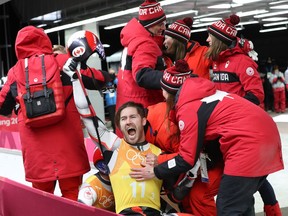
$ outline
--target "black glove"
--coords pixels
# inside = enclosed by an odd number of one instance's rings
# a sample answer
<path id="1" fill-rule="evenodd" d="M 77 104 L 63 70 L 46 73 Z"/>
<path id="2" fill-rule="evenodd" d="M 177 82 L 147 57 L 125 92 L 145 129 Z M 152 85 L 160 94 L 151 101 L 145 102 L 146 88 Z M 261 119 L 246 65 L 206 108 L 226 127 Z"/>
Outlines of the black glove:
<path id="1" fill-rule="evenodd" d="M 76 68 L 77 68 L 78 62 L 76 62 L 71 58 L 69 58 L 66 62 L 64 66 L 63 67 L 63 72 L 67 74 L 71 79 L 71 81 L 73 81 L 77 79 L 77 76 L 75 72 Z"/>
<path id="2" fill-rule="evenodd" d="M 72 59 L 71 60 L 71 61 L 69 65 L 68 66 L 71 71 L 75 71 L 77 67 L 78 63 L 79 62 L 77 62 Z"/>

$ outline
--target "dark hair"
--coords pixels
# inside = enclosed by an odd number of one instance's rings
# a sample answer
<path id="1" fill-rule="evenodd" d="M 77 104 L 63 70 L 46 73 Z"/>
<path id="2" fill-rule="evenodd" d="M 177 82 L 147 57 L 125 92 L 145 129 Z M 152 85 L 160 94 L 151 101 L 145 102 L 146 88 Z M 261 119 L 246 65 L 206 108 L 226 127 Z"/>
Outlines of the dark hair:
<path id="1" fill-rule="evenodd" d="M 175 98 L 176 96 L 172 94 L 168 93 L 168 98 L 166 100 L 166 111 L 165 118 L 167 118 L 168 119 L 167 124 L 167 129 L 169 134 L 169 145 L 171 146 L 176 143 L 179 143 L 180 141 L 180 131 L 178 125 L 177 127 L 177 131 L 173 134 L 170 133 L 170 127 L 172 122 L 171 121 L 169 118 L 170 114 L 170 111 L 174 109 L 175 107 Z M 174 121 L 173 124 L 176 124 Z"/>
<path id="2" fill-rule="evenodd" d="M 185 44 L 182 42 L 174 38 L 173 37 L 173 41 L 172 45 L 175 49 L 175 60 L 173 61 L 176 61 L 180 59 L 184 59 L 184 58 L 186 54 L 186 45 L 187 43 Z"/>
<path id="3" fill-rule="evenodd" d="M 132 107 L 136 108 L 137 112 L 141 117 L 141 118 L 145 118 L 147 114 L 146 110 L 142 104 L 141 103 L 137 103 L 132 101 L 129 101 L 120 106 L 115 115 L 115 123 L 118 128 L 120 128 L 120 117 L 122 110 L 123 110 L 128 107 Z"/>
<path id="4" fill-rule="evenodd" d="M 212 43 L 212 47 L 211 45 L 205 55 L 205 57 L 214 61 L 218 59 L 220 53 L 225 50 L 229 48 L 229 46 L 211 34 L 209 34 L 212 40 L 213 40 Z"/>

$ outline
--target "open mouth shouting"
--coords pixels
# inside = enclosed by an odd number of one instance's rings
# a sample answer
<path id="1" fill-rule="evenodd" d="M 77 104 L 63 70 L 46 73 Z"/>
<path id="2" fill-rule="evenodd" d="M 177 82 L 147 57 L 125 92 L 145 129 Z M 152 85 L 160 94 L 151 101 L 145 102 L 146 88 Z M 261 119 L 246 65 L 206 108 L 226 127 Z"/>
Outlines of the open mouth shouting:
<path id="1" fill-rule="evenodd" d="M 131 126 L 131 125 L 127 127 L 126 126 L 125 135 L 126 141 L 130 143 L 130 144 L 134 144 L 138 142 L 137 130 L 135 126 Z"/>

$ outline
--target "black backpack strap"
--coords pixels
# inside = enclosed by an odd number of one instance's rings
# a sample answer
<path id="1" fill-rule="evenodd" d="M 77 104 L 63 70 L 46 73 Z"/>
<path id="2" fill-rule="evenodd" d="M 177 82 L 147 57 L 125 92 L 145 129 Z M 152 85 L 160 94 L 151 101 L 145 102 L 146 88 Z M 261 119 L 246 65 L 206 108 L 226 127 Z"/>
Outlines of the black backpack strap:
<path id="1" fill-rule="evenodd" d="M 49 92 L 47 90 L 47 84 L 46 75 L 46 71 L 44 59 L 44 54 L 41 55 L 41 59 L 42 75 L 42 84 L 44 88 L 44 93 L 45 97 L 46 97 L 50 96 L 46 94 Z"/>
<path id="2" fill-rule="evenodd" d="M 24 59 L 25 73 L 25 88 L 27 92 L 27 100 L 30 100 L 31 95 L 29 82 L 29 78 L 28 63 L 28 58 L 26 58 Z"/>

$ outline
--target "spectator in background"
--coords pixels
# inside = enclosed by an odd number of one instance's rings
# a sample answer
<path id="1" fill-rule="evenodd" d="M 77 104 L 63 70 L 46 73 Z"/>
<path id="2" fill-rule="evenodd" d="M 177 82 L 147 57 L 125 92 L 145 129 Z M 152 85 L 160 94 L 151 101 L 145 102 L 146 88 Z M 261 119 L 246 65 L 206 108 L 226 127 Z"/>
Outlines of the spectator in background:
<path id="1" fill-rule="evenodd" d="M 220 90 L 236 94 L 259 106 L 263 104 L 264 96 L 264 92 L 261 78 L 259 73 L 257 70 L 258 66 L 249 55 L 249 53 L 245 52 L 241 47 L 237 45 L 239 42 L 236 37 L 237 33 L 236 25 L 240 22 L 240 18 L 234 14 L 227 18 L 216 22 L 208 27 L 208 36 L 207 41 L 209 44 L 209 49 L 205 55 L 213 61 L 213 81 L 217 89 Z M 265 205 L 264 209 L 266 213 L 273 211 L 277 212 L 281 211 L 279 205 L 276 199 L 274 191 L 267 179 L 265 179 L 263 185 L 259 188 L 259 192 Z"/>
<path id="2" fill-rule="evenodd" d="M 286 107 L 288 107 L 288 64 L 287 67 L 284 73 L 285 81 L 285 85 L 286 99 Z"/>
<path id="3" fill-rule="evenodd" d="M 285 80 L 286 88 L 287 90 L 288 88 L 288 65 L 284 73 Z"/>
<path id="4" fill-rule="evenodd" d="M 110 122 L 111 120 L 111 124 L 114 133 L 116 132 L 115 121 L 115 113 L 116 105 L 117 93 L 116 95 L 117 89 L 118 79 L 114 69 L 110 69 L 109 72 L 110 78 L 111 76 L 111 81 L 107 83 L 106 87 L 103 92 L 105 96 L 105 107 L 107 110 L 109 117 Z"/>
<path id="5" fill-rule="evenodd" d="M 268 57 L 267 60 L 265 67 L 266 68 L 266 72 L 268 73 L 272 73 L 273 71 L 273 65 L 274 65 L 272 61 L 272 58 L 270 57 Z"/>
<path id="6" fill-rule="evenodd" d="M 166 27 L 166 17 L 161 5 L 154 0 L 145 0 L 140 6 L 138 19 L 134 18 L 128 22 L 128 23 L 122 30 L 120 34 L 121 43 L 124 48 L 122 56 L 121 65 L 118 76 L 117 98 L 116 105 L 116 110 L 124 103 L 131 100 L 142 104 L 146 107 L 159 102 L 164 101 L 161 90 L 160 81 L 163 73 L 162 71 L 166 68 L 162 57 L 162 53 L 161 49 L 164 38 L 162 34 Z"/>
<path id="7" fill-rule="evenodd" d="M 274 65 L 273 68 L 272 75 L 271 73 L 270 79 L 269 79 L 272 85 L 273 90 L 274 102 L 274 111 L 277 113 L 284 113 L 286 108 L 286 104 L 285 85 L 285 79 L 284 74 L 280 71 L 279 70 L 278 65 Z"/>
<path id="8" fill-rule="evenodd" d="M 79 187 L 82 183 L 82 176 L 91 169 L 84 143 L 84 138 L 82 133 L 79 113 L 77 111 L 74 101 L 70 99 L 72 95 L 72 84 L 69 76 L 61 72 L 61 78 L 65 98 L 67 105 L 65 108 L 65 118 L 55 124 L 37 128 L 31 128 L 25 124 L 23 111 L 20 104 L 18 111 L 18 123 L 21 142 L 26 181 L 31 182 L 33 187 L 46 192 L 53 193 L 57 182 L 58 182 L 63 197 L 73 200 L 77 200 Z M 15 46 L 16 54 L 18 61 L 8 72 L 8 78 L 0 93 L 0 115 L 10 115 L 16 103 L 19 103 L 19 98 L 16 79 L 20 73 L 24 73 L 24 59 L 33 57 L 42 54 L 50 58 L 44 58 L 51 61 L 54 56 L 58 66 L 62 68 L 68 58 L 68 54 L 61 54 L 55 55 L 52 50 L 52 44 L 47 34 L 44 33 L 43 29 L 37 28 L 33 26 L 27 26 L 19 30 L 16 39 Z M 93 69 L 94 75 L 101 84 L 105 85 L 106 79 L 103 72 Z M 87 76 L 83 75 L 87 80 L 91 80 Z M 41 71 L 41 62 L 38 66 Z M 37 67 L 37 65 L 32 66 Z"/>
<path id="9" fill-rule="evenodd" d="M 273 111 L 273 95 L 272 86 L 267 76 L 268 76 L 266 69 L 265 64 L 264 62 L 260 62 L 258 70 L 260 72 L 260 76 L 262 81 L 262 84 L 264 92 L 264 109 L 269 112 L 269 111 Z M 270 74 L 271 76 L 271 73 Z"/>
<path id="10" fill-rule="evenodd" d="M 265 73 L 266 75 L 264 84 L 264 88 L 265 96 L 264 101 L 266 109 L 266 111 L 274 111 L 274 99 L 272 85 L 270 81 L 270 78 L 272 74 L 273 68 L 274 63 L 273 62 L 271 58 L 272 57 L 268 57 L 266 62 L 265 63 Z"/>

